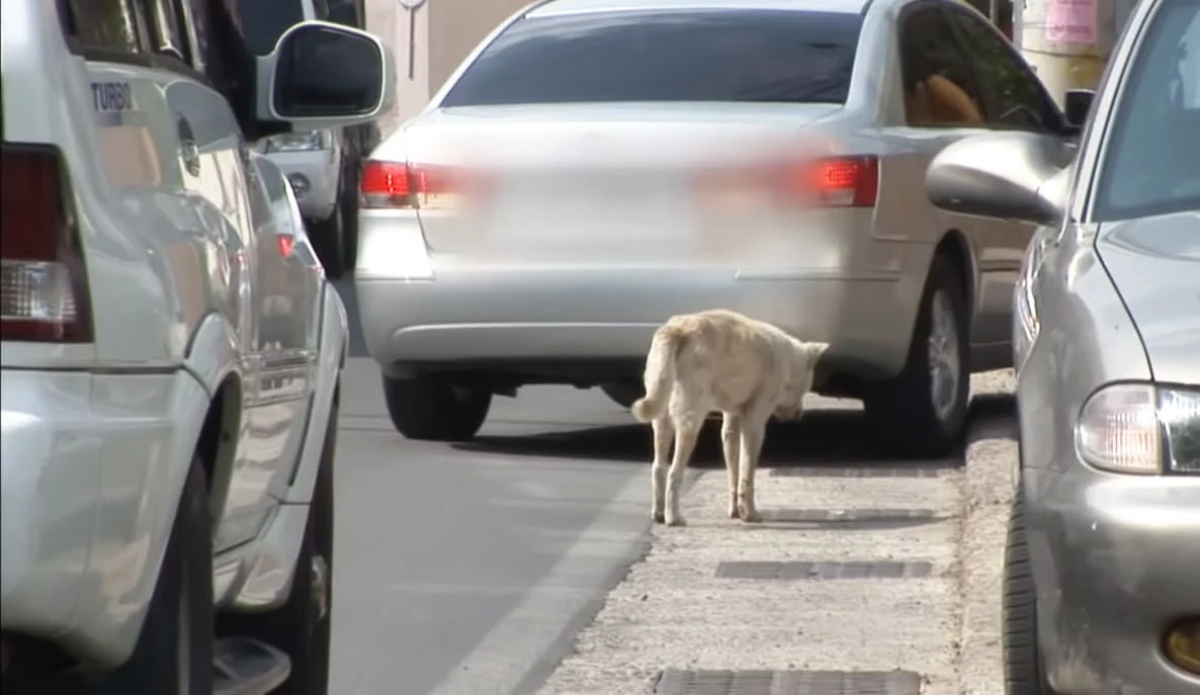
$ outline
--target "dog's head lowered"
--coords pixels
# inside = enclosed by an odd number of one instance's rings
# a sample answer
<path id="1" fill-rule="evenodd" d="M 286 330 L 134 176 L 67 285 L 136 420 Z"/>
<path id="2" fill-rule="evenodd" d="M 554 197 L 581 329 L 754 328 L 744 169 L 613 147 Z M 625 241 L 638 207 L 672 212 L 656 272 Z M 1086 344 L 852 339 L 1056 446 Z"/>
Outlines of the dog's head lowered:
<path id="1" fill-rule="evenodd" d="M 774 411 L 774 416 L 781 420 L 799 420 L 803 414 L 803 397 L 812 389 L 815 371 L 818 363 L 830 346 L 827 342 L 807 342 L 796 340 L 789 372 L 789 378 Z"/>

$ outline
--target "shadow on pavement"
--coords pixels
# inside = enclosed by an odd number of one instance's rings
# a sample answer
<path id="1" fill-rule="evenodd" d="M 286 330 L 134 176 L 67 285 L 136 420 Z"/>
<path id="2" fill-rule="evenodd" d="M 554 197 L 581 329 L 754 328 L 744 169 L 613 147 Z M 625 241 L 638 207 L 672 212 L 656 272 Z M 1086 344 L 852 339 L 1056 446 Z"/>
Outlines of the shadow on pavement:
<path id="1" fill-rule="evenodd" d="M 800 422 L 774 423 L 769 427 L 760 467 L 765 469 L 797 467 L 814 468 L 922 468 L 933 472 L 962 466 L 962 449 L 946 459 L 901 461 L 881 458 L 872 449 L 860 409 L 809 411 Z M 626 462 L 648 463 L 652 455 L 651 431 L 649 425 L 631 424 L 588 428 L 524 436 L 480 436 L 470 441 L 451 445 L 459 451 L 529 456 L 611 460 Z M 1010 395 L 988 394 L 975 397 L 972 403 L 969 431 L 984 426 L 992 427 L 1011 421 L 1016 406 Z M 722 467 L 719 419 L 711 418 L 702 433 L 690 465 L 701 467 Z"/>

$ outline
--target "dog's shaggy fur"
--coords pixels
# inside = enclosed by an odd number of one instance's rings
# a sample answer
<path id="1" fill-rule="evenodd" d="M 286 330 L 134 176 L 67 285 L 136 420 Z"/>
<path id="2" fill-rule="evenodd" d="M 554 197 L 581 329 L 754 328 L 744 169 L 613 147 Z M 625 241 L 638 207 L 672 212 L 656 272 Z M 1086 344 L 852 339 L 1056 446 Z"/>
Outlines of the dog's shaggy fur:
<path id="1" fill-rule="evenodd" d="M 797 420 L 803 413 L 803 398 L 812 387 L 815 366 L 830 345 L 798 340 L 774 326 L 729 310 L 711 310 L 669 318 L 654 334 L 644 373 L 646 396 L 633 404 L 632 410 L 638 421 L 653 423 L 654 451 L 652 469 L 653 519 L 671 526 L 685 525 L 678 505 L 683 475 L 706 417 L 715 410 L 723 413 L 722 442 L 729 483 L 729 516 L 749 523 L 761 520 L 754 502 L 754 479 L 770 416 Z M 669 470 L 666 463 L 673 437 L 674 451 Z"/>

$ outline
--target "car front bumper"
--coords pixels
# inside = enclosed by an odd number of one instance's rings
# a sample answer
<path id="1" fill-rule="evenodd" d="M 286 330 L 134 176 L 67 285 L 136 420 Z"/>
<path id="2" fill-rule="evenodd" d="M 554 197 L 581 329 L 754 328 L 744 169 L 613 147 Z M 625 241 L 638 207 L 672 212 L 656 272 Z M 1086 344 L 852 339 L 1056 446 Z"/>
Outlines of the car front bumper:
<path id="1" fill-rule="evenodd" d="M 1168 661 L 1163 650 L 1164 633 L 1181 619 L 1200 619 L 1200 477 L 1170 476 L 1134 476 L 1102 473 L 1077 462 L 1063 472 L 1026 469 L 1023 476 L 1028 505 L 1028 540 L 1037 591 L 1039 635 L 1047 678 L 1054 689 L 1064 695 L 1186 695 L 1200 692 L 1200 676 L 1185 672 Z"/>
<path id="2" fill-rule="evenodd" d="M 340 168 L 335 149 L 271 152 L 264 155 L 279 167 L 292 184 L 302 215 L 308 220 L 319 221 L 327 219 L 332 213 L 338 200 Z"/>

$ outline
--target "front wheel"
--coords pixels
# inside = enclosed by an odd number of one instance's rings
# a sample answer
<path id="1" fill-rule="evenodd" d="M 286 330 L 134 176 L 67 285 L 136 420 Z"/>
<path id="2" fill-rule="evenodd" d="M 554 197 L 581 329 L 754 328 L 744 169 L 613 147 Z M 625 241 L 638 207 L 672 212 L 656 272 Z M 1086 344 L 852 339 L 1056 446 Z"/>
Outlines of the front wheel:
<path id="1" fill-rule="evenodd" d="M 284 652 L 290 659 L 291 669 L 287 680 L 271 693 L 275 695 L 327 695 L 329 682 L 334 536 L 334 461 L 337 438 L 338 406 L 336 401 L 331 408 L 303 539 L 294 570 L 292 585 L 286 604 L 264 614 L 232 614 L 221 617 L 218 627 L 220 634 L 250 637 L 266 643 Z"/>
<path id="2" fill-rule="evenodd" d="M 383 376 L 383 384 L 386 406 L 396 430 L 409 439 L 432 441 L 463 441 L 474 437 L 485 421 L 492 399 L 491 391 L 475 385 L 464 384 L 438 377 L 422 376 L 411 378 L 395 378 Z"/>
<path id="3" fill-rule="evenodd" d="M 333 206 L 333 210 L 327 219 L 312 224 L 309 233 L 309 237 L 325 271 L 326 276 L 332 279 L 340 278 L 346 267 L 344 213 L 343 207 L 340 200 Z"/>
<path id="4" fill-rule="evenodd" d="M 969 313 L 966 297 L 957 271 L 946 257 L 939 255 L 933 259 L 917 315 L 907 360 L 902 372 L 896 377 L 869 385 L 864 401 L 866 419 L 876 445 L 886 454 L 906 458 L 929 458 L 945 456 L 960 442 L 966 423 L 969 400 Z"/>
<path id="5" fill-rule="evenodd" d="M 1006 690 L 1007 695 L 1051 695 L 1043 670 L 1037 631 L 1036 587 L 1033 579 L 1026 537 L 1024 495 L 1019 485 L 1011 506 L 1004 558 L 1002 617 L 1002 648 Z"/>

